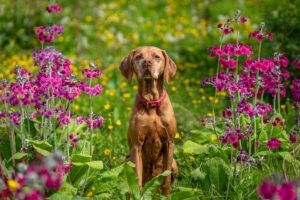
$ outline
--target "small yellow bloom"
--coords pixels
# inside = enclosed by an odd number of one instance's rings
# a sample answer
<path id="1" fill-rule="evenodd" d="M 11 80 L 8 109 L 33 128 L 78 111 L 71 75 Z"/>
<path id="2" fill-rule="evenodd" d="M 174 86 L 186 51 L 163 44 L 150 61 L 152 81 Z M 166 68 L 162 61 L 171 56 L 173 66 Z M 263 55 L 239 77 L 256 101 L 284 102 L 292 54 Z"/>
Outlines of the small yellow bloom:
<path id="1" fill-rule="evenodd" d="M 130 94 L 128 93 L 124 93 L 123 96 L 125 98 L 129 98 L 130 96 Z"/>
<path id="2" fill-rule="evenodd" d="M 93 192 L 89 192 L 87 195 L 87 197 L 92 197 L 93 196 Z"/>
<path id="3" fill-rule="evenodd" d="M 204 100 L 207 98 L 204 96 L 202 96 L 201 99 Z"/>
<path id="4" fill-rule="evenodd" d="M 95 191 L 95 187 L 93 185 L 92 190 L 93 191 Z"/>
<path id="5" fill-rule="evenodd" d="M 180 136 L 178 132 L 175 134 L 175 138 L 177 139 L 181 137 Z"/>
<path id="6" fill-rule="evenodd" d="M 204 89 L 202 88 L 200 88 L 199 91 L 200 93 L 204 93 Z"/>
<path id="7" fill-rule="evenodd" d="M 116 157 L 111 158 L 114 160 L 116 160 Z"/>
<path id="8" fill-rule="evenodd" d="M 91 22 L 93 18 L 91 17 L 93 16 L 86 16 L 85 19 L 87 22 Z"/>
<path id="9" fill-rule="evenodd" d="M 127 107 L 127 110 L 130 111 L 133 109 L 131 107 Z"/>
<path id="10" fill-rule="evenodd" d="M 7 183 L 8 186 L 11 191 L 13 191 L 17 189 L 18 187 L 18 182 L 17 182 L 13 180 L 8 180 Z"/>
<path id="11" fill-rule="evenodd" d="M 172 87 L 171 88 L 172 91 L 176 91 L 178 89 L 174 86 Z"/>
<path id="12" fill-rule="evenodd" d="M 115 127 L 111 125 L 110 125 L 107 127 L 111 130 Z"/>
<path id="13" fill-rule="evenodd" d="M 111 117 L 111 113 L 109 113 L 108 116 Z"/>
<path id="14" fill-rule="evenodd" d="M 78 110 L 79 108 L 79 106 L 77 105 L 75 105 L 73 106 L 75 110 Z"/>
<path id="15" fill-rule="evenodd" d="M 121 125 L 121 121 L 119 120 L 117 120 L 116 123 L 116 125 L 120 126 Z"/>
<path id="16" fill-rule="evenodd" d="M 197 104 L 197 100 L 193 100 L 192 102 L 193 104 Z"/>
<path id="17" fill-rule="evenodd" d="M 211 138 L 212 141 L 215 141 L 217 138 L 214 134 Z"/>
<path id="18" fill-rule="evenodd" d="M 211 96 L 209 98 L 210 102 L 211 101 L 215 98 Z"/>
<path id="19" fill-rule="evenodd" d="M 212 113 L 207 113 L 207 116 L 212 116 Z"/>
<path id="20" fill-rule="evenodd" d="M 58 37 L 58 41 L 61 42 L 65 41 L 64 40 L 64 38 L 65 37 L 62 36 Z"/>
<path id="21" fill-rule="evenodd" d="M 109 155 L 110 154 L 110 150 L 109 149 L 105 149 L 104 153 L 106 154 L 104 155 Z"/>
<path id="22" fill-rule="evenodd" d="M 183 153 L 187 153 L 187 150 L 185 149 L 184 148 Z"/>
<path id="23" fill-rule="evenodd" d="M 284 104 L 280 106 L 282 108 L 280 109 L 285 109 L 286 107 L 286 105 Z"/>
<path id="24" fill-rule="evenodd" d="M 136 86 L 135 84 L 133 87 L 134 90 L 137 90 L 138 88 L 137 84 Z"/>
<path id="25" fill-rule="evenodd" d="M 108 104 L 107 104 L 103 107 L 107 110 L 110 109 L 110 105 Z"/>
<path id="26" fill-rule="evenodd" d="M 190 157 L 190 162 L 192 162 L 196 159 L 194 157 Z"/>

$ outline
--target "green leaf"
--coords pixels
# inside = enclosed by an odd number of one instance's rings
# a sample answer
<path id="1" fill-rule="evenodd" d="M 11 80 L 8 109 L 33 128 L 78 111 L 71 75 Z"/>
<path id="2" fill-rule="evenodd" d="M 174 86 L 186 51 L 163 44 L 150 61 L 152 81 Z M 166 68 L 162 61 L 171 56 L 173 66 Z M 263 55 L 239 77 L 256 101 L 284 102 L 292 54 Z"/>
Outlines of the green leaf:
<path id="1" fill-rule="evenodd" d="M 191 132 L 188 134 L 192 135 L 193 141 L 194 141 L 200 144 L 206 143 L 210 142 L 211 138 L 214 134 L 212 130 L 208 128 L 204 128 L 206 129 L 196 130 L 189 131 Z"/>
<path id="2" fill-rule="evenodd" d="M 209 179 L 211 183 L 215 185 L 218 192 L 224 191 L 223 190 L 223 189 L 225 182 L 225 175 L 226 177 L 225 169 L 224 165 L 225 165 L 224 161 L 220 158 L 216 157 L 216 158 L 209 159 L 206 163 L 208 167 L 209 173 Z"/>
<path id="3" fill-rule="evenodd" d="M 164 171 L 163 173 L 157 176 L 146 183 L 143 187 L 141 194 L 142 198 L 143 196 L 145 200 L 150 199 L 152 199 L 152 197 L 151 197 L 154 190 L 158 188 L 161 184 L 162 182 L 162 178 L 163 176 L 167 176 L 171 174 L 173 172 L 169 171 Z"/>
<path id="4" fill-rule="evenodd" d="M 47 199 L 52 200 L 72 200 L 72 196 L 67 195 L 62 193 L 54 193 L 54 194 L 48 197 Z"/>
<path id="5" fill-rule="evenodd" d="M 73 154 L 72 157 L 71 161 L 74 162 L 80 163 L 81 161 L 81 163 L 90 162 L 92 158 L 91 157 L 90 155 L 82 154 Z"/>
<path id="6" fill-rule="evenodd" d="M 64 181 L 61 187 L 57 192 L 58 193 L 64 194 L 70 196 L 75 196 L 77 193 L 77 188 L 76 188 L 71 184 L 65 181 Z"/>
<path id="7" fill-rule="evenodd" d="M 201 171 L 200 172 L 200 167 L 197 168 L 191 172 L 191 175 L 192 179 L 193 179 L 197 181 L 203 181 L 205 179 L 206 173 L 205 173 Z"/>
<path id="8" fill-rule="evenodd" d="M 279 155 L 285 160 L 291 163 L 293 163 L 295 161 L 292 155 L 288 152 L 278 152 Z"/>
<path id="9" fill-rule="evenodd" d="M 182 147 L 187 153 L 194 154 L 208 154 L 207 147 L 203 145 L 198 144 L 189 140 L 187 142 L 186 141 Z"/>
<path id="10" fill-rule="evenodd" d="M 125 162 L 123 170 L 119 176 L 119 183 L 118 187 L 120 190 L 121 194 L 125 195 L 126 193 L 130 191 L 131 196 L 136 199 L 139 199 L 139 192 L 138 179 L 134 170 L 132 167 L 133 165 L 134 167 L 133 163 L 129 162 Z"/>
<path id="11" fill-rule="evenodd" d="M 18 153 L 14 154 L 13 158 L 19 160 L 17 159 L 21 159 L 27 156 L 28 154 L 29 153 L 20 152 L 16 152 Z"/>
<path id="12" fill-rule="evenodd" d="M 197 197 L 198 196 L 193 193 L 195 192 L 187 191 L 178 191 L 180 192 L 175 192 L 170 194 L 166 199 L 169 200 L 182 200 L 189 199 L 193 197 Z"/>
<path id="13" fill-rule="evenodd" d="M 31 141 L 31 142 L 33 146 L 36 151 L 44 156 L 48 156 L 52 150 L 53 148 L 53 146 L 46 141 L 32 140 Z"/>
<path id="14" fill-rule="evenodd" d="M 86 162 L 85 164 L 92 168 L 100 170 L 103 169 L 103 162 L 101 161 L 89 161 L 91 162 Z"/>

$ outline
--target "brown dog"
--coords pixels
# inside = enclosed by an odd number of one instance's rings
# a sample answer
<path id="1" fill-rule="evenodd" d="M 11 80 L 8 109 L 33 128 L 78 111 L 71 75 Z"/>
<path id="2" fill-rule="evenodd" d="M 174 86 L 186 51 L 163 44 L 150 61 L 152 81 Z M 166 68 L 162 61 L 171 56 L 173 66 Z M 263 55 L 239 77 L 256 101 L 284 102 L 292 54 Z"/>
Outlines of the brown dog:
<path id="1" fill-rule="evenodd" d="M 133 107 L 128 130 L 128 142 L 130 151 L 126 158 L 127 161 L 131 161 L 135 163 L 135 170 L 137 174 L 140 191 L 145 183 L 166 170 L 172 170 L 174 173 L 163 178 L 162 186 L 163 194 L 167 196 L 170 192 L 171 177 L 173 181 L 177 175 L 177 164 L 173 158 L 174 146 L 174 139 L 177 128 L 176 121 L 171 103 L 163 85 L 165 76 L 167 84 L 176 72 L 176 65 L 166 53 L 165 51 L 155 47 L 141 47 L 132 51 L 129 55 L 125 57 L 120 65 L 120 70 L 127 79 L 129 84 L 132 79 L 133 73 L 137 74 L 138 90 Z"/>

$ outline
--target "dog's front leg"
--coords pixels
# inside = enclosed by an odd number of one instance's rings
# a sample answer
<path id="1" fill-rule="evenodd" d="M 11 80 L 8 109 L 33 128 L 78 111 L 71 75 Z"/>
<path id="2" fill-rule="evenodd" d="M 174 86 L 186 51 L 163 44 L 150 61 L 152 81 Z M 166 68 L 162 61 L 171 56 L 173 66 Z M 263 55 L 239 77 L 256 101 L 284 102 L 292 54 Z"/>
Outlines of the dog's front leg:
<path id="1" fill-rule="evenodd" d="M 135 145 L 133 148 L 134 153 L 133 151 L 134 156 L 132 157 L 134 157 L 135 169 L 138 179 L 138 183 L 140 191 L 142 190 L 142 183 L 143 171 L 142 154 L 142 146 L 140 145 Z"/>
<path id="2" fill-rule="evenodd" d="M 163 167 L 164 171 L 167 170 L 171 171 L 172 169 L 173 156 L 174 150 L 174 144 L 173 140 L 168 140 L 164 145 L 163 162 Z M 171 188 L 171 175 L 169 175 L 164 177 L 163 178 L 162 187 L 163 193 L 166 197 L 167 196 L 170 194 Z"/>
<path id="3" fill-rule="evenodd" d="M 135 169 L 138 179 L 138 183 L 140 190 L 142 190 L 143 176 L 143 166 L 142 153 L 142 149 L 144 142 L 146 136 L 147 130 L 146 128 L 140 128 L 140 130 L 137 130 L 133 132 L 131 132 L 131 145 L 132 143 L 130 155 L 131 161 L 135 163 Z"/>

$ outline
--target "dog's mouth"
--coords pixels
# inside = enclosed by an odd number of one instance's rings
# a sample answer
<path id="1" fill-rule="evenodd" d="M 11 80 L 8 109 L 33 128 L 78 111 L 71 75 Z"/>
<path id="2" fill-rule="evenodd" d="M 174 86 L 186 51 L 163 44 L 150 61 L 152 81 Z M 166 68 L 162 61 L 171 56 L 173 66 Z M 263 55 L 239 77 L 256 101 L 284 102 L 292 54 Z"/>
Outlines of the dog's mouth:
<path id="1" fill-rule="evenodd" d="M 153 77 L 152 77 L 150 72 L 147 70 L 144 75 L 144 79 L 153 79 Z"/>

